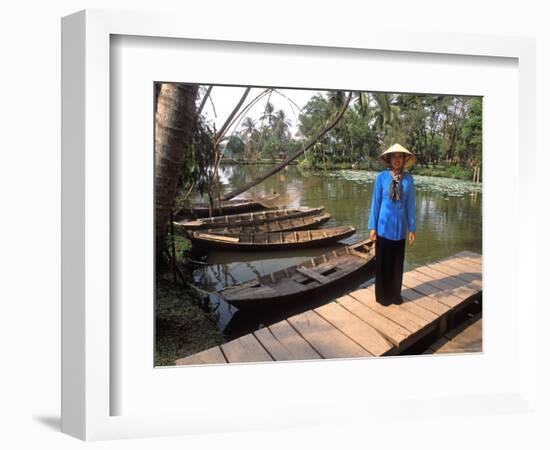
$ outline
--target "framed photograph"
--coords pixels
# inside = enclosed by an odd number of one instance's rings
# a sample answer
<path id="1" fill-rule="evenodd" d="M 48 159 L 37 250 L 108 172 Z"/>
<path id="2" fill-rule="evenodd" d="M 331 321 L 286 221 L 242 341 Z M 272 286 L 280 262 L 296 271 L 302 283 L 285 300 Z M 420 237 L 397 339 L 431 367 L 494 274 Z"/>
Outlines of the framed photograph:
<path id="1" fill-rule="evenodd" d="M 285 34 L 285 38 L 228 26 L 208 31 L 168 15 L 93 11 L 66 16 L 62 24 L 63 77 L 62 284 L 62 430 L 85 440 L 324 425 L 390 422 L 395 418 L 490 417 L 506 411 L 524 417 L 536 413 L 536 354 L 529 343 L 536 341 L 536 293 L 532 266 L 520 262 L 535 260 L 536 242 L 515 245 L 506 224 L 510 217 L 532 217 L 534 201 L 530 159 L 534 157 L 535 43 L 526 38 L 351 30 L 338 36 Z M 391 255 L 396 242 L 406 248 L 399 291 L 384 305 L 382 254 Z M 384 205 L 376 209 L 377 188 L 389 207 L 402 208 L 403 225 L 386 225 Z M 501 171 L 504 160 L 517 170 Z M 189 262 L 200 269 L 187 272 Z"/>

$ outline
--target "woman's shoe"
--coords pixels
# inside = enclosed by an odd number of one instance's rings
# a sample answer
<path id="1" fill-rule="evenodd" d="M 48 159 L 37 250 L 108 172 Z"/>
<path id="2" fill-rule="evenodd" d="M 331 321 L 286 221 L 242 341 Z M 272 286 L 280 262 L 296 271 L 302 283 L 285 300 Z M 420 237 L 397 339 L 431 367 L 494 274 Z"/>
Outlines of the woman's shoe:
<path id="1" fill-rule="evenodd" d="M 384 306 L 388 306 L 392 304 L 392 302 L 391 301 L 379 300 L 377 299 L 376 301 L 379 305 Z"/>

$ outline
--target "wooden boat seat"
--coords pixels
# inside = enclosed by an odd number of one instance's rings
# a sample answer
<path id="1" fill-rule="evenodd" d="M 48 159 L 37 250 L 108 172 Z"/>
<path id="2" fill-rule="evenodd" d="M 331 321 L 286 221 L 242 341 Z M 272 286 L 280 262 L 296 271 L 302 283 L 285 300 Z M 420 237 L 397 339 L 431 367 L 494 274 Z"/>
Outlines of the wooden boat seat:
<path id="1" fill-rule="evenodd" d="M 306 267 L 300 266 L 302 267 L 296 267 L 296 271 L 323 284 L 330 282 L 329 278 L 322 275 L 317 272 L 310 269 Z"/>
<path id="2" fill-rule="evenodd" d="M 220 241 L 237 243 L 240 242 L 240 239 L 235 237 L 218 235 L 214 234 L 204 233 L 199 233 L 198 236 L 213 240 L 217 240 Z"/>

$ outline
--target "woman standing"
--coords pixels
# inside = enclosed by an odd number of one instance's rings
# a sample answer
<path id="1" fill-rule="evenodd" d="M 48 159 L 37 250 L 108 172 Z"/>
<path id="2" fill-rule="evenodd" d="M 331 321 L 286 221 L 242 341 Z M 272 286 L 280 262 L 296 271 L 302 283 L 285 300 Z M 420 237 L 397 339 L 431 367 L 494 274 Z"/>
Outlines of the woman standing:
<path id="1" fill-rule="evenodd" d="M 415 165 L 416 158 L 410 151 L 398 144 L 395 144 L 381 154 L 380 161 L 389 168 L 378 174 L 375 181 L 371 208 L 369 220 L 370 238 L 376 241 L 376 271 L 375 288 L 376 302 L 386 305 L 402 303 L 401 293 L 405 248 L 405 242 L 407 231 L 409 244 L 414 243 L 416 230 L 415 219 L 415 198 L 413 178 L 411 174 L 403 171 Z"/>

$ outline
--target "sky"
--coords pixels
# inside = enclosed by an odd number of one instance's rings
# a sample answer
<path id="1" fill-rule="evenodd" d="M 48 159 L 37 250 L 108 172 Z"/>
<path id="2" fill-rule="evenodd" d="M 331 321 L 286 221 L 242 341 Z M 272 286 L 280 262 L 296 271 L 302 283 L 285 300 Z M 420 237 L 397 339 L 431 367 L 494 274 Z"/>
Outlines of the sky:
<path id="1" fill-rule="evenodd" d="M 255 120 L 259 129 L 260 125 L 260 119 L 265 109 L 268 98 L 273 105 L 276 111 L 283 108 L 287 117 L 291 122 L 291 133 L 293 137 L 297 132 L 297 125 L 300 108 L 304 107 L 312 96 L 320 92 L 315 90 L 293 89 L 277 89 L 276 92 L 272 92 L 269 98 L 269 94 L 261 99 L 245 114 L 235 124 L 227 135 L 230 135 L 233 129 L 240 130 L 242 121 L 247 115 Z M 218 131 L 245 92 L 246 87 L 214 86 L 211 92 L 212 103 L 209 100 L 203 111 L 203 115 L 214 122 Z M 263 91 L 266 88 L 252 88 L 247 97 L 241 109 Z M 213 102 L 215 108 L 215 114 L 212 105 Z"/>

